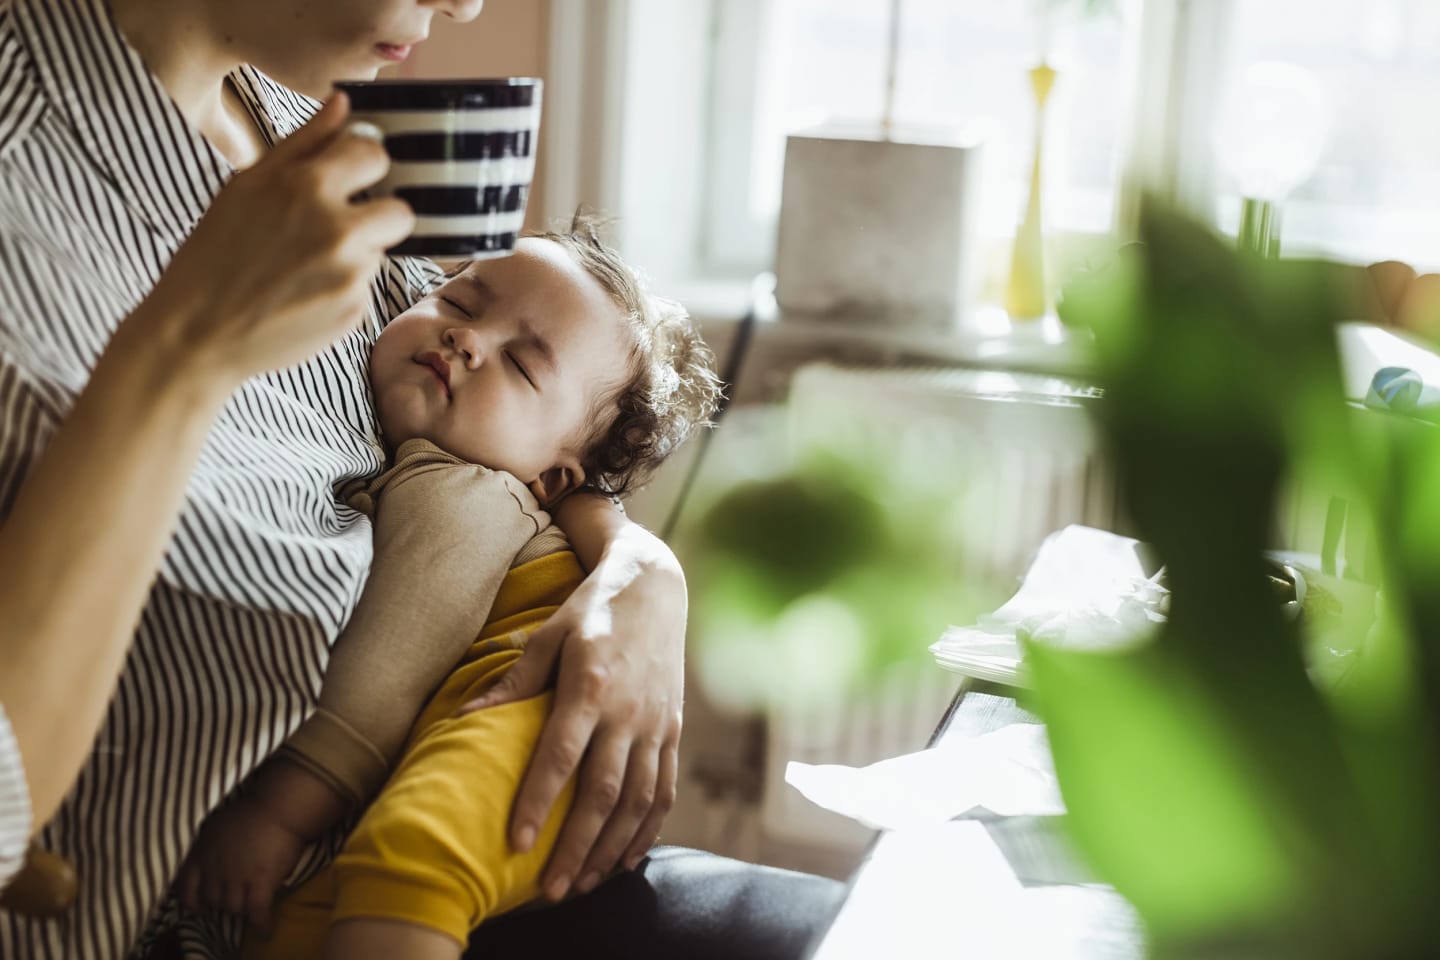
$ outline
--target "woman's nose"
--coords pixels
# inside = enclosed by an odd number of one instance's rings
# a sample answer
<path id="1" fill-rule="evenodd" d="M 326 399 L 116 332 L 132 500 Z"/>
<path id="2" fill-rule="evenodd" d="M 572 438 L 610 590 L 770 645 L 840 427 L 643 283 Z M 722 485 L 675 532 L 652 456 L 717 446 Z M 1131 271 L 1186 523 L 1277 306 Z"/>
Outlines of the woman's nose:
<path id="1" fill-rule="evenodd" d="M 431 6 L 456 21 L 462 23 L 468 22 L 476 18 L 482 10 L 484 0 L 432 0 Z"/>
<path id="2" fill-rule="evenodd" d="M 483 363 L 484 347 L 482 339 L 475 331 L 465 327 L 450 327 L 443 334 L 443 342 L 451 348 L 458 357 L 462 358 L 465 368 L 475 370 Z"/>

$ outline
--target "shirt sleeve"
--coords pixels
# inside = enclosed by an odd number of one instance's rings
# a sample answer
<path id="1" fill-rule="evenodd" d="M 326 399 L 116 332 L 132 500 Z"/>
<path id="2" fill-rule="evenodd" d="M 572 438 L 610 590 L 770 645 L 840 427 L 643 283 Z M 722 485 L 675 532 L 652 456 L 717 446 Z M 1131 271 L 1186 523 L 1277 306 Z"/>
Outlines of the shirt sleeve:
<path id="1" fill-rule="evenodd" d="M 53 434 L 58 418 L 59 395 L 46 395 L 39 385 L 25 377 L 0 339 L 0 517 L 7 516 L 31 464 Z M 33 819 L 29 788 L 20 752 L 7 716 L 0 705 L 0 888 L 4 887 L 24 865 Z"/>
<path id="2" fill-rule="evenodd" d="M 372 485 L 375 561 L 357 609 L 336 643 L 322 687 L 319 711 L 285 744 L 285 752 L 355 801 L 364 802 L 382 784 L 425 700 L 461 658 L 483 626 L 506 573 L 520 549 L 550 522 L 524 486 L 512 475 L 461 462 L 423 441 L 403 444 L 394 466 Z"/>
<path id="3" fill-rule="evenodd" d="M 4 709 L 0 706 L 0 888 L 4 887 L 23 866 L 28 848 L 33 817 L 28 786 L 18 746 Z"/>

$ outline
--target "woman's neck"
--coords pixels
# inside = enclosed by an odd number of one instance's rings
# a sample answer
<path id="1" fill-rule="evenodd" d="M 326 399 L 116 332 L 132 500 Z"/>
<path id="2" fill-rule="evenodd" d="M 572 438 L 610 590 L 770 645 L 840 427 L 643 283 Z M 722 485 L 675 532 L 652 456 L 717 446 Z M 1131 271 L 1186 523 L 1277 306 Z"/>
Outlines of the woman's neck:
<path id="1" fill-rule="evenodd" d="M 174 100 L 183 115 L 238 169 L 252 164 L 263 150 L 264 142 L 242 102 L 226 85 L 226 76 L 243 62 L 223 32 L 211 23 L 202 3 L 158 3 L 153 0 L 111 0 L 111 10 L 119 29 Z"/>

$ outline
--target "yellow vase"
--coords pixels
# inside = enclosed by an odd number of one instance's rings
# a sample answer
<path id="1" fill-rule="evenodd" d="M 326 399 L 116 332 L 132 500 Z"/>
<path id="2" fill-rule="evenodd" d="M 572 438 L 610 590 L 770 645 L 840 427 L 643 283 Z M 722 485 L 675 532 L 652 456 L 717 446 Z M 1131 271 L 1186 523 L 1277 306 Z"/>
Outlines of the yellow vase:
<path id="1" fill-rule="evenodd" d="M 1042 162 L 1046 104 L 1056 77 L 1056 70 L 1043 63 L 1029 71 L 1036 107 L 1034 146 L 1030 184 L 1025 216 L 1015 240 L 1005 302 L 1006 309 L 1012 319 L 1031 319 L 1044 316 L 1048 312 L 1044 264 L 1042 214 Z"/>

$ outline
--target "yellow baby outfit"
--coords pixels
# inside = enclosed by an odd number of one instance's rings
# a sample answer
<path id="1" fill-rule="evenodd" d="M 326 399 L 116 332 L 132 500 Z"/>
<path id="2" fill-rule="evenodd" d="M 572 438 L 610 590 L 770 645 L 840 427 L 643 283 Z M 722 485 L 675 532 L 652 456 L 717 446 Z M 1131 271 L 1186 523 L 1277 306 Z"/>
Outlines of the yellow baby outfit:
<path id="1" fill-rule="evenodd" d="M 417 540 L 415 562 L 388 566 L 412 581 L 388 606 L 399 604 L 408 591 L 416 630 L 424 626 L 438 553 L 441 581 L 486 581 L 500 554 L 505 565 L 485 626 L 421 711 L 403 745 L 397 765 L 333 864 L 281 898 L 270 935 L 248 931 L 242 954 L 248 960 L 319 957 L 329 925 L 348 918 L 390 919 L 419 924 L 463 942 L 481 921 L 538 897 L 538 881 L 573 797 L 573 782 L 567 785 L 530 851 L 516 855 L 507 839 L 511 807 L 551 706 L 551 693 L 456 717 L 457 708 L 490 688 L 519 656 L 525 636 L 542 625 L 584 578 L 584 571 L 546 516 L 539 516 L 517 554 L 511 548 L 437 551 L 435 541 Z M 367 789 L 364 776 L 346 778 L 367 765 L 363 750 L 347 747 L 334 731 L 366 725 L 364 715 L 342 711 L 345 715 L 317 725 L 288 744 L 356 794 Z M 478 512 L 516 509 L 472 478 L 444 489 L 444 511 L 463 528 Z M 480 471 L 419 440 L 397 453 L 397 468 L 419 456 L 433 483 L 449 481 L 438 472 L 448 465 L 457 470 Z M 384 476 L 371 485 L 377 517 L 377 577 L 382 548 L 381 523 L 389 502 Z M 352 631 L 363 629 L 353 621 L 337 643 L 337 657 Z M 356 700 L 353 690 L 335 703 Z M 370 745 L 373 754 L 389 753 Z"/>

